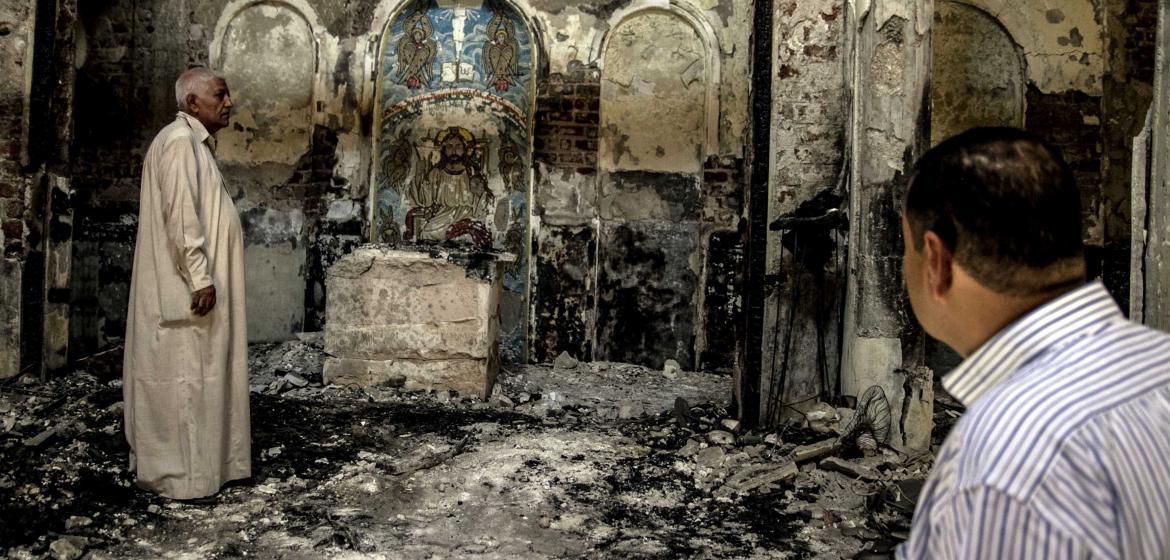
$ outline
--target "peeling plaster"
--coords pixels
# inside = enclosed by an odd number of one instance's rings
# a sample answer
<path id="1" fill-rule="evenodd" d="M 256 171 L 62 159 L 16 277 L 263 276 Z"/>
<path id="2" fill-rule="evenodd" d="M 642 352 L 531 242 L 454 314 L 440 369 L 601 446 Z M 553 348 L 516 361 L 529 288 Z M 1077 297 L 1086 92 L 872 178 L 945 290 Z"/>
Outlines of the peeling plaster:
<path id="1" fill-rule="evenodd" d="M 965 4 L 945 0 L 936 4 L 935 27 L 932 39 L 931 136 L 932 144 L 975 126 L 1024 126 L 1025 87 L 1024 62 L 1022 53 L 1003 27 L 983 11 Z"/>
<path id="2" fill-rule="evenodd" d="M 1078 90 L 1094 96 L 1102 96 L 1103 88 L 1105 40 L 1099 2 L 1092 0 L 1040 0 L 1029 2 L 1020 2 L 1013 0 L 961 0 L 990 14 L 1003 24 L 1015 42 L 1023 48 L 1027 63 L 1028 78 L 1043 93 L 1055 93 Z"/>
<path id="3" fill-rule="evenodd" d="M 274 162 L 294 164 L 308 148 L 316 59 L 316 46 L 309 23 L 298 13 L 282 6 L 262 4 L 247 8 L 234 17 L 223 37 L 221 66 L 232 92 L 235 105 L 232 124 L 217 135 L 217 156 L 221 161 Z"/>
<path id="4" fill-rule="evenodd" d="M 636 169 L 673 172 L 698 171 L 699 161 L 695 154 L 702 153 L 706 134 L 705 113 L 707 69 L 703 44 L 697 33 L 685 20 L 666 12 L 647 11 L 628 18 L 613 34 L 606 50 L 607 65 L 602 72 L 602 131 L 600 161 L 605 169 Z"/>

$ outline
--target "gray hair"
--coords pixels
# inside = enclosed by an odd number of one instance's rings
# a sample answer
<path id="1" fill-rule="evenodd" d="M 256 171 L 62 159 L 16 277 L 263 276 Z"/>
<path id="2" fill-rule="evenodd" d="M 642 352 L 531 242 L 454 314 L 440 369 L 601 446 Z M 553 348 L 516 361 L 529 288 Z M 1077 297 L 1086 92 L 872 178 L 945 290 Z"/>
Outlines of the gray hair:
<path id="1" fill-rule="evenodd" d="M 222 75 L 205 67 L 200 66 L 191 68 L 182 73 L 175 83 L 175 97 L 178 110 L 182 111 L 186 111 L 187 107 L 187 98 L 189 94 L 194 94 L 198 95 L 207 82 L 214 79 L 223 79 Z"/>

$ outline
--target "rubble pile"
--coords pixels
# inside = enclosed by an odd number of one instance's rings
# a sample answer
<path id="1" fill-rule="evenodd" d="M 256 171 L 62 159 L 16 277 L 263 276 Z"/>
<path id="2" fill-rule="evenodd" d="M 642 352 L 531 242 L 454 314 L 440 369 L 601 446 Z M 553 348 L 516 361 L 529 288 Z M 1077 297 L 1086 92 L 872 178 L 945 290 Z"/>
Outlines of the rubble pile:
<path id="1" fill-rule="evenodd" d="M 730 377 L 694 372 L 682 372 L 675 360 L 669 360 L 662 371 L 638 365 L 608 362 L 580 362 L 564 352 L 552 364 L 535 366 L 513 365 L 503 372 L 492 398 L 493 402 L 539 416 L 565 417 L 569 422 L 582 417 L 590 421 L 630 420 L 670 408 L 678 397 L 695 403 L 726 400 L 730 387 Z"/>
<path id="2" fill-rule="evenodd" d="M 726 407 L 730 381 L 728 377 L 684 371 L 675 363 L 658 370 L 617 363 L 582 363 L 565 356 L 545 366 L 509 366 L 488 401 L 447 391 L 408 391 L 401 388 L 322 385 L 320 339 L 310 335 L 291 342 L 252 346 L 253 479 L 229 485 L 209 503 L 174 502 L 137 490 L 127 470 L 117 353 L 83 364 L 80 369 L 42 384 L 26 377 L 0 386 L 0 558 L 126 558 L 445 557 L 482 558 L 640 557 L 843 558 L 885 553 L 904 536 L 930 460 L 846 433 L 859 423 L 853 410 L 818 404 L 800 421 L 767 430 L 745 430 Z M 939 439 L 958 414 L 957 404 L 944 401 L 938 415 Z"/>
<path id="3" fill-rule="evenodd" d="M 132 480 L 125 470 L 127 458 L 122 427 L 121 380 L 101 379 L 87 372 L 78 372 L 42 384 L 27 375 L 0 386 L 0 465 L 0 552 L 11 552 L 4 549 L 34 551 L 57 558 L 78 558 L 88 549 L 124 541 L 127 532 L 148 518 L 147 506 L 158 500 L 133 488 Z"/>
<path id="4" fill-rule="evenodd" d="M 279 394 L 313 385 L 320 387 L 322 383 L 322 374 L 325 357 L 323 353 L 323 333 L 301 333 L 297 340 L 281 343 L 262 343 L 252 345 L 249 352 L 249 364 L 250 384 L 252 393 Z M 311 390 L 305 393 L 312 394 Z"/>

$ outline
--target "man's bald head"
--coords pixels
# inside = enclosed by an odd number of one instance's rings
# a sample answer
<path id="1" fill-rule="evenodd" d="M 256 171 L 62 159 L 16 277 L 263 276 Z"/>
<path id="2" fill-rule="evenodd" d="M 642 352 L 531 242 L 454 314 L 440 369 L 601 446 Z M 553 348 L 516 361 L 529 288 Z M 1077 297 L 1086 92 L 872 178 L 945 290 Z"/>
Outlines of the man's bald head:
<path id="1" fill-rule="evenodd" d="M 175 87 L 176 100 L 178 109 L 198 119 L 211 134 L 228 125 L 232 104 L 226 83 L 221 75 L 205 67 L 195 67 L 187 70 L 176 80 Z"/>
<path id="2" fill-rule="evenodd" d="M 178 110 L 187 112 L 188 108 L 188 96 L 200 94 L 207 86 L 208 82 L 214 79 L 224 79 L 221 75 L 205 67 L 193 67 L 182 73 L 176 81 L 175 86 L 175 96 Z"/>

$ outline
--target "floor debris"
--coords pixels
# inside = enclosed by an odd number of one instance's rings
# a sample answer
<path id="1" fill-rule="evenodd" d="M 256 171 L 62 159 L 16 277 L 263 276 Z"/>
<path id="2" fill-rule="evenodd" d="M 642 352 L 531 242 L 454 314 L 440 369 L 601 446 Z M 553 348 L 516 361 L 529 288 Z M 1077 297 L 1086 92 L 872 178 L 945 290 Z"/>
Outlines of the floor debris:
<path id="1" fill-rule="evenodd" d="M 254 345 L 250 351 L 254 478 L 232 483 L 207 503 L 173 502 L 136 489 L 127 470 L 127 452 L 122 428 L 120 351 L 89 359 L 81 368 L 43 384 L 25 376 L 0 387 L 0 557 L 19 558 L 481 558 L 849 558 L 886 553 L 907 532 L 915 498 L 930 465 L 928 457 L 907 458 L 881 446 L 870 458 L 809 426 L 785 425 L 766 431 L 743 429 L 726 407 L 731 378 L 666 368 L 658 371 L 626 364 L 576 362 L 537 366 L 508 366 L 487 402 L 447 392 L 406 391 L 401 388 L 321 386 L 322 338 L 310 333 L 286 343 Z M 822 421 L 851 422 L 840 410 L 823 407 Z M 937 441 L 955 420 L 941 408 Z"/>

